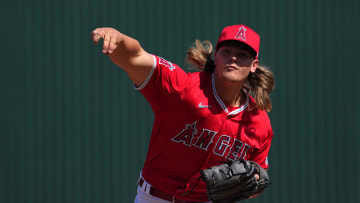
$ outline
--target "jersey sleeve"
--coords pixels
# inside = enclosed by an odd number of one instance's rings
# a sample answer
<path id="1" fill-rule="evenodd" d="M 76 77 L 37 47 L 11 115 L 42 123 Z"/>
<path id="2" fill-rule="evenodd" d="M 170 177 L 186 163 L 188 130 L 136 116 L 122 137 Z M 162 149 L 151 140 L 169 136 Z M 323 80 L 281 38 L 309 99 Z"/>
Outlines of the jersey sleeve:
<path id="1" fill-rule="evenodd" d="M 173 105 L 180 101 L 181 94 L 181 90 L 184 89 L 189 79 L 189 75 L 182 69 L 177 65 L 170 62 L 160 57 L 153 55 L 154 59 L 154 64 L 152 69 L 147 78 L 141 86 L 134 88 L 140 91 L 150 104 L 154 112 L 159 111 L 167 108 L 171 105 Z"/>
<path id="2" fill-rule="evenodd" d="M 271 127 L 267 130 L 267 134 L 260 148 L 253 154 L 252 155 L 251 160 L 257 163 L 263 168 L 265 169 L 269 167 L 268 153 L 269 153 L 270 148 L 273 136 L 273 132 L 271 128 Z"/>

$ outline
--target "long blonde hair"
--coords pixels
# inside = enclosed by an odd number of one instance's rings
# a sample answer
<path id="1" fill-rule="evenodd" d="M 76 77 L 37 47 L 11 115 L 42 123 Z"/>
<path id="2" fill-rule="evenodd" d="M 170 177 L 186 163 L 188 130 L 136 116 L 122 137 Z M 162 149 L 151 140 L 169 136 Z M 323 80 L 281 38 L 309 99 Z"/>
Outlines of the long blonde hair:
<path id="1" fill-rule="evenodd" d="M 247 80 L 243 86 L 248 94 L 253 96 L 255 100 L 257 108 L 270 112 L 272 108 L 270 97 L 271 92 L 275 86 L 273 73 L 266 67 L 258 65 L 255 72 L 249 74 Z M 210 41 L 205 41 L 201 42 L 198 40 L 196 40 L 187 52 L 186 58 L 186 62 L 193 65 L 192 69 L 193 68 L 197 68 L 205 71 L 210 73 L 214 73 L 215 66 L 214 61 L 212 57 L 213 50 L 213 46 Z"/>

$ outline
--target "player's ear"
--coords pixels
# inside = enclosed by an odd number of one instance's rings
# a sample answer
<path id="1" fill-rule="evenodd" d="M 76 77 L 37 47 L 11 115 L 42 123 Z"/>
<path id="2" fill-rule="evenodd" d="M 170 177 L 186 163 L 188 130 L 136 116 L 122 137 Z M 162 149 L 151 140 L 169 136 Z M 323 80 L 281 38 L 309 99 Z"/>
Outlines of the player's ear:
<path id="1" fill-rule="evenodd" d="M 259 63 L 258 59 L 254 59 L 251 64 L 251 68 L 250 72 L 255 73 L 257 67 Z"/>

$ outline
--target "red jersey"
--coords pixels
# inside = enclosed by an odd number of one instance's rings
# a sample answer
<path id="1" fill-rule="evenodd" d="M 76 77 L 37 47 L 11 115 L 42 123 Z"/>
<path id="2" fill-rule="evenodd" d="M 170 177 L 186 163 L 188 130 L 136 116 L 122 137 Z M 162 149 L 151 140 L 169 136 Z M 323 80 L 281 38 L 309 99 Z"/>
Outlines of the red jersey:
<path id="1" fill-rule="evenodd" d="M 200 175 L 199 170 L 220 164 L 224 161 L 241 158 L 254 161 L 264 168 L 268 167 L 267 157 L 270 147 L 273 134 L 267 113 L 255 108 L 254 98 L 248 97 L 242 107 L 232 107 L 225 104 L 217 94 L 214 81 L 213 74 L 204 72 L 185 73 L 179 66 L 154 55 L 154 66 L 145 82 L 137 88 L 144 96 L 152 107 L 155 117 L 147 155 L 142 171 L 143 177 L 153 186 L 178 198 L 194 201 L 209 201 L 206 192 L 206 183 L 200 180 L 198 184 L 189 194 L 182 196 L 196 184 Z"/>

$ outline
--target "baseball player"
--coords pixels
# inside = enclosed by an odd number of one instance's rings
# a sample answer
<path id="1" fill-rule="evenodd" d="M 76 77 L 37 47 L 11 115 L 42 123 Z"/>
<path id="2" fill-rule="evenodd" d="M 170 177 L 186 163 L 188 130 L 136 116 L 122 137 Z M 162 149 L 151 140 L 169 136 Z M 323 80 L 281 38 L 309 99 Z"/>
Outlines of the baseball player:
<path id="1" fill-rule="evenodd" d="M 232 25 L 224 28 L 218 40 L 213 54 L 211 42 L 196 41 L 187 54 L 187 60 L 203 71 L 192 73 L 187 73 L 177 65 L 158 56 L 150 54 L 143 49 L 138 41 L 112 28 L 97 28 L 92 33 L 92 40 L 96 45 L 101 37 L 104 41 L 102 52 L 108 56 L 112 62 L 124 70 L 134 84 L 136 89 L 146 98 L 154 112 L 155 117 L 146 159 L 140 174 L 135 202 L 139 203 L 196 202 L 209 202 L 205 183 L 199 179 L 199 171 L 206 168 L 217 165 L 227 160 L 245 159 L 257 162 L 264 170 L 268 168 L 268 155 L 273 135 L 270 122 L 266 112 L 271 110 L 271 102 L 268 94 L 273 90 L 274 83 L 273 74 L 266 68 L 259 65 L 258 57 L 260 42 L 260 36 L 250 28 L 245 25 Z"/>

